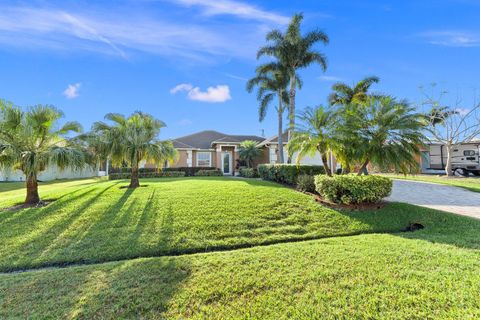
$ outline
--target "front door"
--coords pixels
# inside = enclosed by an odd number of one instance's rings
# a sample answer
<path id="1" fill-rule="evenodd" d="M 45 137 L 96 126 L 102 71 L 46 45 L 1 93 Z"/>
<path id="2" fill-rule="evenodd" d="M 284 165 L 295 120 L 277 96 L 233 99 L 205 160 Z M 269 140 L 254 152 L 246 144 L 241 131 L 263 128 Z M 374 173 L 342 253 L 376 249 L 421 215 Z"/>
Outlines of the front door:
<path id="1" fill-rule="evenodd" d="M 225 151 L 226 152 L 222 152 L 222 171 L 224 175 L 231 175 L 232 173 L 232 156 L 231 152 Z"/>

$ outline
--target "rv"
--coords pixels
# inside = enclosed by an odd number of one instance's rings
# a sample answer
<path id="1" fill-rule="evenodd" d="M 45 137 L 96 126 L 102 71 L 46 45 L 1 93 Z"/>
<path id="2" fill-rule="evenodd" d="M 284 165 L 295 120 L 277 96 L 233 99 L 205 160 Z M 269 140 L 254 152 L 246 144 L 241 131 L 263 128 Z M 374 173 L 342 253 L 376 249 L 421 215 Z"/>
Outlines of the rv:
<path id="1" fill-rule="evenodd" d="M 474 141 L 476 142 L 464 143 L 459 145 L 455 145 L 452 150 L 451 160 L 452 162 L 452 170 L 459 175 L 467 176 L 471 173 L 477 176 L 480 176 L 480 162 L 479 158 L 480 148 L 480 141 Z M 444 170 L 447 162 L 447 155 L 446 146 L 441 144 L 430 144 L 428 151 L 428 164 L 426 169 L 433 170 Z"/>

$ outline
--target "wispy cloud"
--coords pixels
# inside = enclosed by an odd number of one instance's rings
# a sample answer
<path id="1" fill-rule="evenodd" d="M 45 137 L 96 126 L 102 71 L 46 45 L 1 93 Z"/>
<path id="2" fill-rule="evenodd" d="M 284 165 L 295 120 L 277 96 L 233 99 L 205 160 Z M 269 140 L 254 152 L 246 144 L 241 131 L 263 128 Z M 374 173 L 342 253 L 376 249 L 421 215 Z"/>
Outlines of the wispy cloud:
<path id="1" fill-rule="evenodd" d="M 197 6 L 202 8 L 205 15 L 213 16 L 216 15 L 231 15 L 246 19 L 264 21 L 268 21 L 279 24 L 287 24 L 290 19 L 286 16 L 267 11 L 243 2 L 227 0 L 170 0 L 172 2 L 186 6 Z"/>
<path id="2" fill-rule="evenodd" d="M 180 119 L 182 120 L 178 121 L 178 125 L 183 126 L 188 126 L 192 124 L 192 121 L 190 119 L 184 118 L 185 119 Z"/>
<path id="3" fill-rule="evenodd" d="M 330 82 L 335 82 L 342 81 L 343 79 L 339 77 L 333 76 L 327 76 L 324 75 L 319 77 L 319 78 L 321 81 Z"/>
<path id="4" fill-rule="evenodd" d="M 73 99 L 79 97 L 79 90 L 81 86 L 81 83 L 76 83 L 74 84 L 69 84 L 67 88 L 63 91 L 63 95 L 68 99 Z"/>
<path id="5" fill-rule="evenodd" d="M 195 101 L 214 103 L 227 102 L 225 101 L 231 100 L 230 90 L 228 85 L 219 85 L 212 87 L 208 87 L 206 91 L 202 91 L 199 87 L 195 87 L 190 84 L 184 83 L 176 86 L 170 90 L 170 94 L 175 94 L 182 91 L 187 92 L 188 99 Z"/>
<path id="6" fill-rule="evenodd" d="M 233 79 L 244 81 L 248 81 L 248 79 L 244 77 L 235 75 L 233 74 L 225 73 L 226 76 Z"/>
<path id="7" fill-rule="evenodd" d="M 172 10 L 183 16 L 188 13 L 190 19 L 176 19 L 173 14 L 167 14 L 158 10 L 153 13 L 143 9 L 126 10 L 123 8 L 106 11 L 99 8 L 68 9 L 63 8 L 27 6 L 7 6 L 0 4 L 0 47 L 14 46 L 35 50 L 42 49 L 72 51 L 90 51 L 113 55 L 127 59 L 132 55 L 140 52 L 199 61 L 217 61 L 214 57 L 254 59 L 256 49 L 264 40 L 265 30 L 284 22 L 286 17 L 240 2 L 229 0 L 214 1 L 186 0 L 167 0 L 174 3 Z M 229 14 L 240 18 L 231 20 L 209 18 L 208 22 L 195 18 L 205 15 L 213 16 L 223 14 Z M 201 8 L 199 13 L 189 7 Z"/>
<path id="8" fill-rule="evenodd" d="M 429 31 L 418 34 L 419 36 L 425 39 L 429 43 L 435 45 L 454 47 L 475 47 L 480 46 L 480 34 L 462 31 Z"/>

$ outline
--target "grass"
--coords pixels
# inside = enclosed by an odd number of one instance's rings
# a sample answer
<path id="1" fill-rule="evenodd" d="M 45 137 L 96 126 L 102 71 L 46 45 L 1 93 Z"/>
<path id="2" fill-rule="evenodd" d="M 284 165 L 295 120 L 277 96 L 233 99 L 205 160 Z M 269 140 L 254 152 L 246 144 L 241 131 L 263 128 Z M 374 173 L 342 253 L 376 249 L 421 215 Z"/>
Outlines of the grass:
<path id="1" fill-rule="evenodd" d="M 474 192 L 480 192 L 480 178 L 468 177 L 453 177 L 430 175 L 421 174 L 417 175 L 406 175 L 398 174 L 381 174 L 384 176 L 397 179 L 406 180 L 410 180 L 428 182 L 441 184 L 454 186 L 461 187 Z"/>
<path id="2" fill-rule="evenodd" d="M 250 180 L 215 178 L 178 178 L 142 181 L 148 186 L 133 191 L 120 188 L 126 181 L 100 182 L 72 187 L 68 193 L 62 188 L 51 189 L 50 196 L 60 198 L 48 207 L 0 213 L 0 263 L 3 271 L 73 262 L 95 262 L 125 259 L 103 263 L 0 274 L 0 318 L 167 319 L 328 319 L 351 318 L 414 319 L 475 319 L 480 317 L 480 251 L 479 220 L 403 204 L 393 204 L 374 212 L 340 212 L 322 207 L 307 196 L 272 183 Z M 422 223 L 427 228 L 413 233 L 397 232 L 410 222 Z M 198 253 L 221 248 L 232 251 Z M 195 253 L 176 256 L 162 256 L 162 254 Z M 332 238 L 296 242 L 321 237 Z M 367 233 L 386 231 L 391 234 Z M 244 246 L 253 248 L 232 250 Z"/>
<path id="3" fill-rule="evenodd" d="M 51 190 L 50 195 L 59 199 L 47 207 L 26 209 L 13 212 L 2 212 L 0 218 L 0 272 L 77 263 L 92 263 L 143 257 L 203 252 L 335 236 L 377 232 L 395 232 L 405 229 L 409 223 L 419 221 L 428 226 L 440 224 L 445 219 L 456 219 L 452 215 L 447 218 L 434 212 L 400 204 L 394 204 L 380 210 L 371 212 L 340 212 L 320 206 L 311 197 L 273 183 L 252 180 L 221 178 L 146 179 L 143 187 L 133 190 L 119 187 L 127 185 L 127 181 L 109 181 L 72 187 L 67 194 L 64 187 Z"/>

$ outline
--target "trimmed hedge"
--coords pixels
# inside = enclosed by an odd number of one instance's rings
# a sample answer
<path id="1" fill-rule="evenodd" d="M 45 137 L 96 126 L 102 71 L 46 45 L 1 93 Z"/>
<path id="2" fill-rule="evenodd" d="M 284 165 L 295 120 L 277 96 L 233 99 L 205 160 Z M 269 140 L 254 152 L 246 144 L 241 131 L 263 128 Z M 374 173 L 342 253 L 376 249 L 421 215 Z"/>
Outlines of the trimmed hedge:
<path id="1" fill-rule="evenodd" d="M 258 176 L 257 170 L 253 168 L 240 168 L 239 170 L 239 174 L 241 177 L 250 178 L 257 178 Z"/>
<path id="2" fill-rule="evenodd" d="M 185 177 L 185 172 L 181 171 L 158 171 L 154 172 L 139 172 L 139 178 L 152 178 L 171 177 Z M 131 173 L 129 172 L 127 173 L 110 173 L 109 176 L 109 180 L 130 179 L 131 177 Z"/>
<path id="3" fill-rule="evenodd" d="M 261 178 L 265 180 L 269 180 L 277 182 L 292 185 L 296 185 L 298 176 L 303 174 L 312 176 L 325 173 L 324 167 L 317 165 L 306 165 L 284 164 L 262 164 L 257 167 L 258 174 Z"/>
<path id="4" fill-rule="evenodd" d="M 319 175 L 315 177 L 316 191 L 324 198 L 332 202 L 343 204 L 375 203 L 380 201 L 391 194 L 392 186 L 392 180 L 388 178 L 374 175 L 360 176 L 351 174 L 347 175 L 339 175 L 331 177 L 323 175 Z"/>
<path id="5" fill-rule="evenodd" d="M 177 167 L 175 168 L 161 168 L 163 169 L 155 168 L 140 168 L 139 171 L 140 174 L 145 173 L 158 173 L 159 171 L 164 172 L 176 172 L 181 171 L 185 173 L 185 176 L 195 176 L 198 171 L 203 170 L 215 170 L 218 168 L 212 167 Z M 123 167 L 125 168 L 111 168 L 109 171 L 110 174 L 124 173 L 128 173 L 127 174 L 131 172 L 131 168 L 127 167 Z"/>
<path id="6" fill-rule="evenodd" d="M 194 175 L 199 176 L 223 176 L 223 174 L 220 169 L 215 169 L 213 170 L 200 170 Z"/>
<path id="7" fill-rule="evenodd" d="M 298 191 L 305 192 L 315 193 L 316 192 L 315 181 L 314 176 L 303 174 L 298 176 L 296 188 Z"/>

